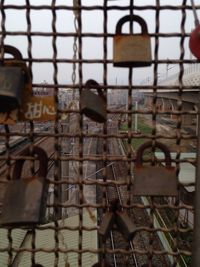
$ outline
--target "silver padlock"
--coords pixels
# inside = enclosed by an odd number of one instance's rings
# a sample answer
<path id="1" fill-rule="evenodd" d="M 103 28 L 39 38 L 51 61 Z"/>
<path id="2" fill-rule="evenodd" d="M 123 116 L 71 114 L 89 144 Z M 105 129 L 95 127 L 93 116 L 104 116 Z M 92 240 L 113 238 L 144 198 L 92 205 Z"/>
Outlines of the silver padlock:
<path id="1" fill-rule="evenodd" d="M 152 65 L 151 59 L 152 61 L 151 50 L 151 44 L 150 37 L 148 31 L 147 25 L 144 19 L 139 16 L 133 15 L 128 15 L 121 18 L 118 22 L 116 28 L 116 35 L 114 36 L 113 49 L 113 59 L 115 67 L 143 67 Z M 122 25 L 127 22 L 136 22 L 140 24 L 142 30 L 141 34 L 122 34 Z"/>

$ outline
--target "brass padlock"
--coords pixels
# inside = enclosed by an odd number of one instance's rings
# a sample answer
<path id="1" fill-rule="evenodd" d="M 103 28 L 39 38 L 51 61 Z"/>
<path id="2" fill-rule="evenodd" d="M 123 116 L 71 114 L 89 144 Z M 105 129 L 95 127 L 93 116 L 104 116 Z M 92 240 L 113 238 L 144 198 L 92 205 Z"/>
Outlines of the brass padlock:
<path id="1" fill-rule="evenodd" d="M 128 15 L 121 18 L 118 22 L 116 28 L 116 35 L 114 36 L 113 51 L 113 59 L 115 67 L 141 67 L 150 66 L 152 62 L 151 63 L 152 58 L 151 53 L 151 44 L 150 37 L 148 33 L 147 25 L 144 19 L 139 16 L 135 15 Z M 141 34 L 122 34 L 122 25 L 127 22 L 136 22 L 140 24 L 142 30 Z"/>
<path id="2" fill-rule="evenodd" d="M 11 59 L 4 59 L 0 67 L 0 112 L 9 112 L 19 107 L 21 103 L 22 93 L 22 91 L 27 81 L 25 80 L 30 78 L 28 72 L 26 65 L 22 58 L 22 56 L 19 50 L 14 47 L 9 45 L 5 45 L 3 49 L 5 53 L 10 54 L 14 57 Z"/>
<path id="3" fill-rule="evenodd" d="M 95 81 L 91 79 L 87 81 L 85 85 L 86 87 L 86 89 L 81 92 L 81 96 L 80 100 L 81 106 L 81 112 L 91 119 L 96 122 L 102 123 L 106 121 L 106 102 L 105 97 L 101 89 L 100 88 L 99 84 Z M 97 89 L 98 95 L 91 91 L 91 89 Z"/>
<path id="4" fill-rule="evenodd" d="M 111 229 L 114 222 L 115 216 L 113 212 L 106 212 L 103 217 L 101 224 L 100 225 L 100 229 L 99 227 L 98 232 L 105 240 L 107 236 Z"/>
<path id="5" fill-rule="evenodd" d="M 165 158 L 166 166 L 142 166 L 142 160 L 143 154 L 146 149 L 152 147 L 152 143 L 153 142 L 149 141 L 140 146 L 136 153 L 136 161 L 134 170 L 133 191 L 133 195 L 138 196 L 178 196 L 178 181 L 175 168 L 171 166 L 171 156 L 168 147 L 163 144 L 159 142 L 155 142 L 155 147 L 159 148 L 160 150 L 164 152 Z"/>
<path id="6" fill-rule="evenodd" d="M 118 230 L 122 233 L 125 239 L 129 241 L 133 239 L 136 233 L 136 228 L 134 224 L 128 215 L 126 211 L 116 211 L 116 216 L 115 218 Z"/>
<path id="7" fill-rule="evenodd" d="M 25 160 L 20 159 L 16 161 L 13 171 L 12 179 L 10 180 L 5 193 L 3 202 L 2 207 L 2 212 L 0 224 L 4 226 L 28 226 L 42 223 L 45 215 L 47 197 L 48 193 L 48 182 L 46 178 L 47 172 L 48 162 L 48 158 L 46 152 L 42 148 L 38 147 L 33 147 L 33 155 L 37 154 L 37 158 L 39 161 L 39 169 L 36 175 L 32 177 L 21 179 L 22 169 Z M 22 152 L 21 156 L 30 156 L 30 152 L 28 148 Z"/>

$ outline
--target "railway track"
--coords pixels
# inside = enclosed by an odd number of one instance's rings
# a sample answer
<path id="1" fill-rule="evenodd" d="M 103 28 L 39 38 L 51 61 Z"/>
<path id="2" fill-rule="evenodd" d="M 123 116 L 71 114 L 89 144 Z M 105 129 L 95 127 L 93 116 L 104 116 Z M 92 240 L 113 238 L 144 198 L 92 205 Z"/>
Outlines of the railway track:
<path id="1" fill-rule="evenodd" d="M 151 261 L 154 266 L 161 267 L 170 266 L 170 264 L 167 256 L 153 254 L 148 257 L 147 253 L 150 249 L 158 251 L 163 251 L 163 247 L 157 234 L 155 233 L 150 237 L 150 233 L 147 231 L 137 231 L 135 237 L 130 242 L 124 239 L 124 238 L 120 231 L 114 226 L 109 236 L 106 241 L 100 241 L 100 247 L 105 247 L 105 253 L 101 257 L 105 257 L 112 266 L 117 267 L 126 266 L 139 267 Z M 97 203 L 102 203 L 102 199 L 106 200 L 106 206 L 108 207 L 112 201 L 117 199 L 122 207 L 130 201 L 131 203 L 143 204 L 142 199 L 141 198 L 131 197 L 129 185 L 107 185 L 103 190 L 101 186 L 97 186 Z M 113 180 L 117 182 L 124 180 L 130 176 L 127 162 L 121 161 L 107 163 L 106 172 L 106 180 Z M 53 137 L 44 137 L 35 139 L 34 145 L 44 148 L 48 155 L 49 161 L 49 173 L 53 169 L 54 163 L 55 144 Z M 128 213 L 131 219 L 134 223 L 136 227 L 141 227 L 150 226 L 151 222 L 148 214 L 144 209 L 138 208 L 128 210 Z M 88 138 L 84 144 L 83 155 L 103 155 L 103 144 L 96 138 Z M 94 162 L 85 161 L 83 165 L 84 173 L 84 179 L 85 179 L 92 174 L 92 178 L 102 179 L 102 173 L 99 169 L 104 169 L 106 162 L 96 162 L 96 166 L 97 174 L 93 171 L 95 164 Z M 123 155 L 125 148 L 116 138 L 107 140 L 107 150 L 110 156 Z M 25 143 L 24 146 L 19 146 L 18 150 L 12 152 L 11 156 L 15 157 L 19 155 L 23 149 L 31 145 L 30 143 Z M 7 165 L 6 165 L 4 160 L 4 165 L 2 165 L 0 169 L 2 177 L 6 178 L 5 173 Z M 100 221 L 105 210 L 101 209 L 98 209 L 98 220 Z M 86 201 L 91 204 L 90 194 L 86 197 Z M 75 148 L 74 154 L 78 154 L 79 146 Z M 145 252 L 142 254 L 136 252 L 139 250 Z M 12 169 L 13 160 L 10 164 Z M 51 208 L 52 199 L 49 203 Z M 0 186 L 3 184 L 1 179 Z M 91 169 L 89 165 L 93 167 Z M 51 211 L 52 208 L 48 209 Z M 114 131 L 114 126 L 112 130 Z M 127 254 L 123 252 L 128 252 Z"/>
<path id="2" fill-rule="evenodd" d="M 111 231 L 109 240 L 107 239 L 105 245 L 107 249 L 111 249 L 113 251 L 117 249 L 123 249 L 129 252 L 128 256 L 120 253 L 108 254 L 107 258 L 110 264 L 115 267 L 120 266 L 129 266 L 138 267 L 148 263 L 149 260 L 157 267 L 164 267 L 170 266 L 167 256 L 159 255 L 155 255 L 150 259 L 147 254 L 143 255 L 134 253 L 137 249 L 144 252 L 148 251 L 150 247 L 158 251 L 162 251 L 163 247 L 157 234 L 153 234 L 151 243 L 149 232 L 145 231 L 141 231 L 137 232 L 134 238 L 131 242 L 127 242 L 123 237 L 119 231 L 115 230 Z M 130 194 L 128 190 L 127 185 L 123 185 L 117 186 L 109 186 L 105 189 L 107 189 L 106 198 L 107 205 L 114 199 L 118 199 L 121 206 L 129 201 Z M 113 180 L 118 181 L 123 179 L 128 176 L 128 170 L 126 162 L 113 162 L 107 169 L 107 180 Z M 138 227 L 150 225 L 150 219 L 148 213 L 143 209 L 129 209 L 129 214 L 136 227 Z M 109 143 L 109 153 L 112 155 L 119 155 L 124 150 L 123 146 L 119 147 L 119 143 L 117 139 L 112 139 L 112 143 Z M 143 204 L 141 198 L 131 198 L 131 204 L 133 200 L 137 203 Z M 102 191 L 98 190 L 98 194 L 100 194 L 97 199 L 99 202 L 103 197 Z M 102 152 L 102 148 L 98 148 L 100 155 Z M 103 211 L 99 215 L 101 218 Z"/>

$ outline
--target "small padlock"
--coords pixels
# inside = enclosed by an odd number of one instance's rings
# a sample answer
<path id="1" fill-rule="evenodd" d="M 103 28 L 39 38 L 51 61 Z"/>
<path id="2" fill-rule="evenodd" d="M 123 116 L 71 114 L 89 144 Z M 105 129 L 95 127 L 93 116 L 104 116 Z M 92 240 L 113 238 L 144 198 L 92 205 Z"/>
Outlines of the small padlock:
<path id="1" fill-rule="evenodd" d="M 110 231 L 114 222 L 115 216 L 113 212 L 106 212 L 103 217 L 102 221 L 100 225 L 100 228 L 98 230 L 99 235 L 100 235 L 105 239 L 107 238 L 108 234 Z"/>
<path id="2" fill-rule="evenodd" d="M 142 159 L 144 151 L 145 150 L 152 147 L 152 142 L 150 141 L 145 143 L 139 147 L 136 153 L 136 161 L 134 171 L 133 189 L 132 193 L 136 196 L 178 196 L 178 182 L 175 167 L 171 167 L 171 156 L 168 147 L 163 144 L 159 142 L 155 142 L 155 147 L 159 148 L 160 150 L 164 152 L 165 156 L 166 166 L 142 166 Z"/>
<path id="3" fill-rule="evenodd" d="M 102 123 L 106 121 L 106 102 L 105 97 L 101 89 L 100 88 L 99 84 L 95 81 L 91 79 L 87 81 L 85 85 L 86 87 L 86 89 L 81 92 L 81 96 L 80 100 L 81 106 L 81 112 L 91 119 L 95 121 L 96 122 Z M 98 95 L 91 91 L 92 88 L 97 89 Z"/>
<path id="4" fill-rule="evenodd" d="M 125 239 L 126 240 L 131 241 L 134 237 L 136 233 L 136 228 L 134 224 L 128 215 L 126 211 L 116 211 L 115 221 L 116 221 L 117 226 L 118 230 L 122 233 Z"/>
<path id="5" fill-rule="evenodd" d="M 11 59 L 4 59 L 1 66 L 0 67 L 0 112 L 10 112 L 10 111 L 19 107 L 21 103 L 22 93 L 22 91 L 27 81 L 28 71 L 25 63 L 22 58 L 22 56 L 19 50 L 14 47 L 9 45 L 5 45 L 4 48 L 4 52 L 8 54 L 10 54 L 14 57 Z"/>
<path id="6" fill-rule="evenodd" d="M 128 15 L 121 18 L 118 22 L 116 28 L 116 35 L 114 36 L 113 59 L 115 67 L 143 67 L 152 65 L 151 59 L 152 61 L 151 50 L 151 44 L 150 37 L 148 31 L 147 25 L 144 19 L 139 16 L 133 15 Z M 136 22 L 140 24 L 142 30 L 141 34 L 122 34 L 122 25 L 127 22 Z"/>
<path id="7" fill-rule="evenodd" d="M 25 160 L 21 159 L 16 161 L 13 171 L 12 179 L 10 180 L 5 193 L 3 202 L 2 207 L 2 212 L 0 224 L 4 226 L 28 226 L 42 223 L 45 215 L 47 197 L 48 195 L 48 182 L 46 178 L 47 172 L 48 162 L 48 158 L 46 152 L 42 148 L 38 147 L 33 147 L 33 155 L 36 154 L 39 161 L 39 169 L 36 176 L 21 179 L 22 169 Z M 28 148 L 22 152 L 21 156 L 30 156 L 30 152 Z"/>

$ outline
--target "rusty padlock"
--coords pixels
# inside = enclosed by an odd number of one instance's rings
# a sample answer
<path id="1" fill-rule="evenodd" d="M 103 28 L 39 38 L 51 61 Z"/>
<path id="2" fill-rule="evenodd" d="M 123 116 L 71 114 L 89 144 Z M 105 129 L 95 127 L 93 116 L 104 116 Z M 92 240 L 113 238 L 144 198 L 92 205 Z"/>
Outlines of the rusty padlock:
<path id="1" fill-rule="evenodd" d="M 80 100 L 81 106 L 81 112 L 91 119 L 96 122 L 102 123 L 106 121 L 106 102 L 105 97 L 98 83 L 95 81 L 91 79 L 87 81 L 85 85 L 86 87 L 86 89 L 81 92 L 81 96 Z M 97 89 L 98 95 L 91 91 L 91 89 Z"/>
<path id="2" fill-rule="evenodd" d="M 24 90 L 25 84 L 30 78 L 30 74 L 29 76 L 28 70 L 20 52 L 17 48 L 14 47 L 9 45 L 5 45 L 3 48 L 5 53 L 12 55 L 13 56 L 12 60 L 11 58 L 2 60 L 0 67 L 0 112 L 10 112 L 10 111 L 19 107 L 21 103 L 22 93 L 23 88 Z"/>
<path id="3" fill-rule="evenodd" d="M 33 147 L 33 155 L 37 154 L 37 158 L 39 161 L 39 170 L 35 176 L 22 179 L 20 179 L 22 174 L 22 168 L 25 160 L 21 159 L 17 160 L 14 166 L 12 179 L 10 180 L 5 193 L 2 208 L 2 212 L 0 224 L 4 226 L 29 226 L 42 223 L 45 215 L 47 197 L 48 195 L 48 182 L 46 178 L 47 172 L 48 162 L 48 158 L 46 152 L 42 148 L 38 147 Z M 22 152 L 21 156 L 30 156 L 30 152 L 28 148 Z"/>
<path id="4" fill-rule="evenodd" d="M 100 235 L 105 239 L 107 238 L 108 234 L 110 231 L 114 222 L 115 216 L 113 212 L 106 212 L 103 217 L 102 221 L 100 225 L 100 228 L 98 230 L 99 235 Z"/>
<path id="5" fill-rule="evenodd" d="M 159 142 L 155 142 L 155 147 L 159 148 L 160 150 L 164 152 L 165 158 L 166 166 L 143 166 L 142 161 L 143 154 L 145 150 L 152 147 L 152 142 L 150 141 L 145 143 L 139 147 L 136 153 L 136 161 L 134 171 L 133 189 L 132 193 L 136 196 L 178 196 L 178 181 L 175 168 L 171 166 L 171 156 L 168 147 L 163 144 Z"/>
<path id="6" fill-rule="evenodd" d="M 141 67 L 150 66 L 152 58 L 151 53 L 151 44 L 150 37 L 148 31 L 147 25 L 144 19 L 139 16 L 135 15 L 128 15 L 121 18 L 118 22 L 116 28 L 116 33 L 114 37 L 113 48 L 113 59 L 115 67 Z M 136 22 L 140 24 L 142 30 L 141 34 L 122 34 L 122 25 L 127 22 Z"/>
<path id="7" fill-rule="evenodd" d="M 126 240 L 131 241 L 134 237 L 136 233 L 136 228 L 134 224 L 128 215 L 126 211 L 116 211 L 116 215 L 115 219 L 117 226 L 118 230 L 121 232 L 125 239 Z"/>

